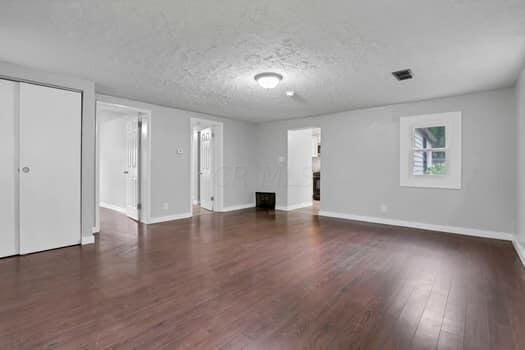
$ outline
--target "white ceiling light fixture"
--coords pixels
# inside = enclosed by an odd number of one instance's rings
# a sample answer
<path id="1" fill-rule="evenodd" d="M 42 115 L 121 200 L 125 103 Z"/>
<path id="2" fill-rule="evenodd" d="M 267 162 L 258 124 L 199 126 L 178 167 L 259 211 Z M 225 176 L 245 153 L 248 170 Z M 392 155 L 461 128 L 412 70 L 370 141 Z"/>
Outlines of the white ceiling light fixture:
<path id="1" fill-rule="evenodd" d="M 295 95 L 295 91 L 291 90 L 287 90 L 289 91 L 286 91 L 286 96 L 291 97 L 293 97 Z"/>
<path id="2" fill-rule="evenodd" d="M 277 73 L 270 72 L 266 72 L 264 73 L 256 74 L 254 78 L 260 86 L 266 89 L 272 89 L 276 87 L 281 81 L 283 78 L 283 76 Z"/>

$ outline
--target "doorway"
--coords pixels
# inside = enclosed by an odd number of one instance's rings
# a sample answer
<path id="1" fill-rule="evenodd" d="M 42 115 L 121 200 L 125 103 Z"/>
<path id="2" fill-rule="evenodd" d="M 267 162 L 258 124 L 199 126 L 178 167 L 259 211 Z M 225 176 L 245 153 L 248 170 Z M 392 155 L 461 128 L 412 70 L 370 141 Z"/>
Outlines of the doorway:
<path id="1" fill-rule="evenodd" d="M 222 161 L 223 129 L 223 124 L 219 122 L 208 120 L 194 118 L 191 122 L 191 138 L 192 146 L 191 167 L 192 215 L 195 216 L 203 215 L 222 210 L 222 204 L 223 190 L 222 186 L 223 172 Z"/>
<path id="2" fill-rule="evenodd" d="M 99 207 L 118 212 L 137 222 L 147 223 L 149 219 L 149 189 L 148 185 L 149 173 L 149 155 L 150 143 L 149 136 L 150 112 L 129 107 L 101 102 L 97 102 L 97 194 L 96 200 L 98 204 L 96 219 L 98 230 L 100 223 Z"/>
<path id="3" fill-rule="evenodd" d="M 282 209 L 289 210 L 299 210 L 318 214 L 320 209 L 321 193 L 321 128 L 305 128 L 307 129 L 288 130 L 288 135 L 287 152 L 288 156 L 287 179 L 287 206 Z"/>

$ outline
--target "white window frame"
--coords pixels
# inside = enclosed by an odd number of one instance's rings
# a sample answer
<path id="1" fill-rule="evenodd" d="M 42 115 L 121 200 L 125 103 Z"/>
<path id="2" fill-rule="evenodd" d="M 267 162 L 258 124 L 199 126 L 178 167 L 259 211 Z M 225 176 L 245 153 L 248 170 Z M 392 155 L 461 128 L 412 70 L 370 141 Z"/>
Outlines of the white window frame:
<path id="1" fill-rule="evenodd" d="M 434 114 L 404 117 L 400 118 L 400 186 L 405 187 L 437 188 L 456 189 L 461 189 L 461 156 L 462 152 L 461 147 L 461 126 L 462 112 L 449 112 Z M 445 126 L 445 148 L 428 149 L 428 151 L 445 152 L 445 163 L 447 167 L 447 173 L 442 175 L 424 174 L 413 174 L 413 163 L 415 150 L 414 137 L 416 128 L 436 127 L 437 126 Z"/>

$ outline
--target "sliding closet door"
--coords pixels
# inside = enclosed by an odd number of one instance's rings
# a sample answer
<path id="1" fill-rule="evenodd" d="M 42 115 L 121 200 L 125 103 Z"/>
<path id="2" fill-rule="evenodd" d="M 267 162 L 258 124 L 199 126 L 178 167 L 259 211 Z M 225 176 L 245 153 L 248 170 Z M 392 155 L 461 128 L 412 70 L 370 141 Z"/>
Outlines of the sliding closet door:
<path id="1" fill-rule="evenodd" d="M 20 253 L 23 254 L 66 246 L 80 243 L 81 231 L 81 114 L 81 93 L 28 84 L 20 83 L 20 106 L 19 117 L 20 139 L 19 173 Z"/>
<path id="2" fill-rule="evenodd" d="M 18 254 L 17 242 L 18 238 L 16 215 L 17 204 L 16 203 L 16 192 L 18 188 L 17 179 L 17 165 L 16 134 L 17 134 L 15 122 L 16 121 L 18 94 L 18 83 L 4 80 L 0 80 L 0 183 L 0 221 L 1 225 L 0 234 L 0 257 L 8 256 Z"/>

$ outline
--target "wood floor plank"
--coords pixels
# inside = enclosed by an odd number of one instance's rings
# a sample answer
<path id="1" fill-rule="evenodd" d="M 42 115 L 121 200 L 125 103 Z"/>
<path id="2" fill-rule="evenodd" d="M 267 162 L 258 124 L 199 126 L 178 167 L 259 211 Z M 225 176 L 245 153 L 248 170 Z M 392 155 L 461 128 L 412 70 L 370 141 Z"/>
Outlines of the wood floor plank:
<path id="1" fill-rule="evenodd" d="M 211 349 L 519 349 L 525 346 L 525 272 L 510 243 L 420 230 L 317 217 L 309 209 L 290 212 L 246 210 L 228 213 L 210 213 L 187 219 L 145 226 L 109 210 L 102 210 L 101 231 L 94 245 L 61 249 L 19 257 L 0 259 L 0 349 L 169 349 L 178 348 Z"/>

